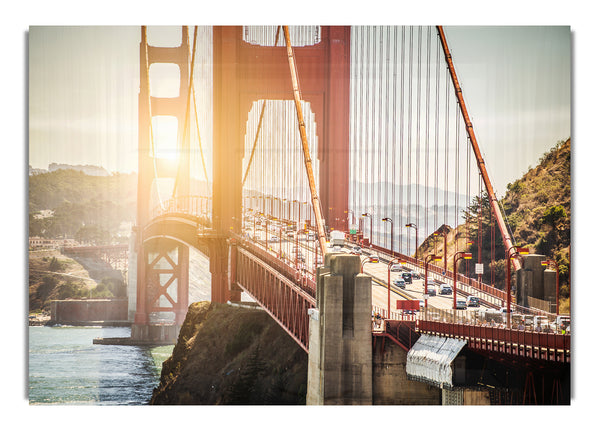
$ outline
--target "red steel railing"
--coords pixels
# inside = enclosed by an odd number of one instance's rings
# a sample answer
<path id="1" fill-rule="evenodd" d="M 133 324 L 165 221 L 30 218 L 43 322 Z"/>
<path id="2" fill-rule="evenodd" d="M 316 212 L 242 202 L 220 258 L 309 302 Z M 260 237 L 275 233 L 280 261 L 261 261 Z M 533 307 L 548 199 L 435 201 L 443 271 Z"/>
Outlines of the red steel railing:
<path id="1" fill-rule="evenodd" d="M 418 320 L 416 324 L 416 330 L 421 333 L 453 338 L 458 338 L 466 340 L 469 348 L 536 359 L 560 362 L 570 362 L 571 334 L 559 334 L 518 330 L 496 327 L 491 327 L 435 321 Z"/>

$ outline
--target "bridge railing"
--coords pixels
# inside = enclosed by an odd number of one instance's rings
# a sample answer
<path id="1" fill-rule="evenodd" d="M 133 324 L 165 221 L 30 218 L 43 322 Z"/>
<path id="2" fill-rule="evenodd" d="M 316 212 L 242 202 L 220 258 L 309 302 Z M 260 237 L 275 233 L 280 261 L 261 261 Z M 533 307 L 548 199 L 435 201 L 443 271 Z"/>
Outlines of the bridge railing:
<path id="1" fill-rule="evenodd" d="M 301 288 L 294 282 L 271 266 L 272 260 L 263 260 L 266 256 L 258 256 L 245 248 L 239 247 L 236 256 L 236 267 L 238 268 L 236 282 L 237 286 L 245 291 L 257 301 L 304 350 L 308 352 L 308 333 L 309 319 L 308 310 L 316 306 L 315 297 Z"/>
<path id="2" fill-rule="evenodd" d="M 391 338 L 408 351 L 416 341 L 419 333 L 466 340 L 470 349 L 489 351 L 526 357 L 535 359 L 559 362 L 570 362 L 571 342 L 571 333 L 560 334 L 553 331 L 543 331 L 539 332 L 527 329 L 519 329 L 515 326 L 508 327 L 505 325 L 482 320 L 475 314 L 460 310 L 451 310 L 429 309 L 413 314 L 405 315 L 392 313 L 392 319 L 378 321 L 377 312 L 384 311 L 374 307 L 373 331 L 374 335 L 383 334 Z"/>
<path id="3" fill-rule="evenodd" d="M 499 327 L 481 326 L 438 321 L 418 320 L 416 324 L 417 332 L 445 337 L 465 339 L 471 349 L 478 350 L 493 351 L 536 359 L 547 360 L 559 362 L 570 362 L 571 338 L 570 334 L 560 334 L 508 329 Z"/>

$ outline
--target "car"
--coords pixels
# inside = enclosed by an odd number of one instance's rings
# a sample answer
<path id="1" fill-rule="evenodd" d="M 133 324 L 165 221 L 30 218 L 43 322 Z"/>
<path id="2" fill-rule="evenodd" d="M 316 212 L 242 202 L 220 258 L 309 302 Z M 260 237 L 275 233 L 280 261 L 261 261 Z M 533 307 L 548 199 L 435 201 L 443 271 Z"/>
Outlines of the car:
<path id="1" fill-rule="evenodd" d="M 434 287 L 429 285 L 428 284 L 427 290 L 427 294 L 430 296 L 436 296 L 436 291 Z"/>
<path id="2" fill-rule="evenodd" d="M 452 294 L 452 288 L 449 284 L 443 283 L 445 284 L 441 284 L 438 289 L 439 294 Z"/>
<path id="3" fill-rule="evenodd" d="M 467 309 L 467 305 L 466 301 L 462 300 L 457 300 L 456 303 L 456 309 Z"/>
<path id="4" fill-rule="evenodd" d="M 409 272 L 405 272 L 401 275 L 404 280 L 406 284 L 412 284 L 412 274 Z"/>
<path id="5" fill-rule="evenodd" d="M 438 283 L 436 283 L 435 279 L 431 278 L 433 277 L 428 277 L 426 280 L 427 286 L 434 286 Z"/>
<path id="6" fill-rule="evenodd" d="M 373 254 L 369 256 L 368 259 L 370 263 L 378 263 L 379 261 L 379 257 L 377 255 Z"/>
<path id="7" fill-rule="evenodd" d="M 399 264 L 394 264 L 390 267 L 390 271 L 393 272 L 398 272 L 402 270 L 402 266 Z"/>
<path id="8" fill-rule="evenodd" d="M 269 242 L 273 243 L 278 242 L 279 242 L 279 238 L 276 236 L 272 236 L 269 240 Z"/>
<path id="9" fill-rule="evenodd" d="M 342 252 L 342 247 L 338 245 L 335 245 L 334 247 L 333 245 L 332 252 L 338 253 Z"/>
<path id="10" fill-rule="evenodd" d="M 351 250 L 351 254 L 357 255 L 361 255 L 362 251 L 361 247 L 357 246 L 353 246 Z"/>
<path id="11" fill-rule="evenodd" d="M 479 298 L 475 296 L 468 296 L 466 302 L 467 306 L 469 307 L 473 306 L 474 307 L 479 307 L 480 303 Z"/>
<path id="12" fill-rule="evenodd" d="M 412 270 L 410 271 L 412 275 L 413 280 L 414 279 L 420 279 L 420 274 L 416 271 Z"/>
<path id="13" fill-rule="evenodd" d="M 401 288 L 405 288 L 405 281 L 401 278 L 394 280 L 394 285 Z"/>

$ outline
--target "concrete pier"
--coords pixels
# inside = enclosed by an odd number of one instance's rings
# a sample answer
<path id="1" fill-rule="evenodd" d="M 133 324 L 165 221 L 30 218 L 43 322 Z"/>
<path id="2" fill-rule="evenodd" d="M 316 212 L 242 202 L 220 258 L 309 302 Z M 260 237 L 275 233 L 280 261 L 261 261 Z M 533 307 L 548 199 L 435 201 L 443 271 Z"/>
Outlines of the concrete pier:
<path id="1" fill-rule="evenodd" d="M 317 276 L 317 309 L 311 310 L 311 317 L 309 327 L 309 359 L 307 389 L 307 405 L 331 405 L 356 404 L 369 405 L 373 404 L 372 385 L 371 281 L 371 277 L 360 273 L 360 257 L 348 254 L 327 254 L 325 258 L 325 267 L 319 269 Z"/>

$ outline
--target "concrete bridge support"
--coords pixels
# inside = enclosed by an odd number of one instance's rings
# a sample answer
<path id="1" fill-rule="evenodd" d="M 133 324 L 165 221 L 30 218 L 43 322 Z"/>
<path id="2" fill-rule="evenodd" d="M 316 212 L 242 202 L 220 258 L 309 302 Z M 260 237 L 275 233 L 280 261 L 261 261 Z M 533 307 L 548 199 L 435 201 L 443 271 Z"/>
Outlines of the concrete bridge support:
<path id="1" fill-rule="evenodd" d="M 548 258 L 543 255 L 532 255 L 523 255 L 523 267 L 517 271 L 517 293 L 516 291 L 517 304 L 522 306 L 539 308 L 549 312 L 555 312 L 556 308 L 556 272 L 548 270 L 540 263 Z"/>
<path id="2" fill-rule="evenodd" d="M 327 254 L 325 260 L 325 268 L 319 268 L 317 286 L 317 309 L 312 310 L 309 329 L 309 358 L 307 392 L 307 405 L 369 405 L 373 403 L 372 366 L 371 277 L 360 274 L 360 257 L 344 254 Z"/>

